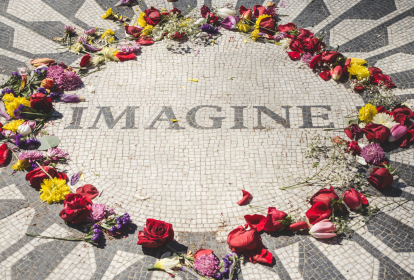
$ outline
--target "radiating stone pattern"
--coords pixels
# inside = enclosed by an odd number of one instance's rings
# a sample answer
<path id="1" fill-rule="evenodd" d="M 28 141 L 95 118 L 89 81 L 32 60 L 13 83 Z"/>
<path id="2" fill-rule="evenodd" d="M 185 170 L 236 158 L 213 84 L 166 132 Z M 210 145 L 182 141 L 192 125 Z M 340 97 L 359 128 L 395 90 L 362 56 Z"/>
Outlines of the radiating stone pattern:
<path id="1" fill-rule="evenodd" d="M 253 193 L 253 206 L 274 206 L 300 219 L 309 207 L 307 199 L 318 188 L 307 188 L 284 191 L 279 189 L 298 177 L 311 174 L 313 162 L 305 157 L 304 150 L 311 138 L 325 128 L 345 126 L 344 116 L 368 101 L 335 81 L 325 82 L 300 63 L 290 61 L 278 45 L 245 42 L 241 34 L 223 31 L 215 46 L 200 47 L 189 44 L 170 53 L 161 42 L 145 48 L 135 61 L 107 64 L 106 69 L 84 78 L 85 85 L 93 85 L 96 90 L 93 94 L 84 87 L 75 93 L 86 97 L 86 102 L 72 105 L 56 104 L 56 109 L 64 116 L 45 129 L 61 138 L 61 147 L 72 156 L 68 166 L 61 166 L 70 174 L 83 169 L 86 182 L 94 185 L 103 193 L 93 201 L 103 203 L 115 208 L 118 213 L 129 212 L 134 222 L 124 238 L 106 241 L 96 247 L 83 243 L 32 239 L 25 232 L 66 237 L 81 237 L 84 231 L 83 227 L 66 225 L 57 214 L 63 206 L 42 204 L 38 192 L 27 184 L 22 173 L 12 174 L 10 166 L 0 171 L 0 206 L 1 231 L 0 279 L 169 279 L 166 273 L 146 271 L 146 267 L 153 265 L 166 249 L 149 250 L 136 245 L 138 231 L 142 229 L 148 217 L 164 220 L 174 225 L 176 241 L 171 246 L 180 251 L 196 251 L 201 248 L 211 248 L 222 258 L 229 250 L 226 243 L 227 232 L 244 222 L 243 215 L 253 213 L 248 206 L 239 207 L 236 203 L 241 197 L 240 188 Z M 240 279 L 413 279 L 413 179 L 414 158 L 412 149 L 401 149 L 390 143 L 385 149 L 392 164 L 404 170 L 389 189 L 382 193 L 370 188 L 370 202 L 381 207 L 394 202 L 349 238 L 320 241 L 308 236 L 284 232 L 262 236 L 264 244 L 274 256 L 276 262 L 269 267 L 249 263 L 243 264 Z M 414 3 L 408 0 L 355 1 L 289 0 L 280 11 L 282 24 L 292 21 L 315 32 L 326 32 L 325 42 L 350 56 L 363 58 L 392 76 L 398 87 L 394 92 L 404 101 L 413 99 L 413 40 L 412 30 Z M 116 2 L 105 0 L 50 1 L 46 0 L 0 1 L 0 80 L 35 57 L 50 57 L 76 66 L 80 58 L 56 47 L 52 39 L 60 35 L 65 24 L 73 25 L 81 30 L 97 26 L 114 29 L 119 37 L 123 35 L 122 27 L 99 16 Z M 203 4 L 199 1 L 170 2 L 143 0 L 132 8 L 120 7 L 113 9 L 135 19 L 138 12 L 152 6 L 181 9 L 187 13 Z M 240 0 L 232 4 L 252 8 L 257 2 Z M 181 272 L 178 279 L 196 279 L 191 275 Z M 217 6 L 226 2 L 213 0 L 204 3 Z M 81 181 L 72 190 L 86 183 Z M 187 81 L 197 78 L 199 83 Z"/>

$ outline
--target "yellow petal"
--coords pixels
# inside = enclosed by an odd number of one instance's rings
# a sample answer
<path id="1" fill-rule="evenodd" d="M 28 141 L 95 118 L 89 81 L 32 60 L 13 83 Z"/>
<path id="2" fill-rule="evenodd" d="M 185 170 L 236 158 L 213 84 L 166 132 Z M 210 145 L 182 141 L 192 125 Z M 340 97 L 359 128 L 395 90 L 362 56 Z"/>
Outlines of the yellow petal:
<path id="1" fill-rule="evenodd" d="M 82 171 L 81 170 L 80 178 L 83 180 L 81 181 L 85 181 L 84 175 Z"/>
<path id="2" fill-rule="evenodd" d="M 185 86 L 182 86 L 183 89 L 186 90 Z"/>
<path id="3" fill-rule="evenodd" d="M 180 120 L 175 119 L 171 119 L 172 122 L 178 122 Z"/>
<path id="4" fill-rule="evenodd" d="M 247 39 L 244 39 L 245 45 L 247 43 Z"/>
<path id="5" fill-rule="evenodd" d="M 198 79 L 188 79 L 188 81 L 197 82 L 198 82 Z"/>
<path id="6" fill-rule="evenodd" d="M 353 64 L 362 65 L 367 63 L 366 60 L 358 58 L 351 58 L 351 64 Z"/>
<path id="7" fill-rule="evenodd" d="M 275 44 L 280 45 L 282 45 L 280 43 L 276 42 L 275 43 Z"/>

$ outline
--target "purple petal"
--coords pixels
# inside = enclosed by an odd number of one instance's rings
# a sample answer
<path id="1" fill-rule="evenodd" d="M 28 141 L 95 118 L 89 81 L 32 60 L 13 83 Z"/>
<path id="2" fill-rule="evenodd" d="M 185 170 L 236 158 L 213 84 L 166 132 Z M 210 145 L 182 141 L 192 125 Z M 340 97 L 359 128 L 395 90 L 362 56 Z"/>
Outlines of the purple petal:
<path id="1" fill-rule="evenodd" d="M 70 183 L 72 186 L 76 184 L 79 180 L 80 179 L 81 171 L 78 172 L 72 175 L 71 180 L 70 178 Z"/>

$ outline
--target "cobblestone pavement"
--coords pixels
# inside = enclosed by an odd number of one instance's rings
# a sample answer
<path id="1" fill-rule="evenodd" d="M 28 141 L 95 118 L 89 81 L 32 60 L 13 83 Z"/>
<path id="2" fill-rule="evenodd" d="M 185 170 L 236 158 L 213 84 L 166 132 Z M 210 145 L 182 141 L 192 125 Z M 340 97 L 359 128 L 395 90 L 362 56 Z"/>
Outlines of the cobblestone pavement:
<path id="1" fill-rule="evenodd" d="M 189 46 L 170 53 L 161 42 L 145 48 L 136 60 L 122 63 L 108 63 L 106 69 L 84 78 L 85 85 L 92 85 L 97 89 L 93 94 L 84 87 L 76 92 L 86 98 L 86 102 L 73 105 L 57 103 L 56 108 L 64 116 L 46 129 L 62 139 L 60 147 L 71 155 L 71 162 L 65 167 L 69 175 L 83 169 L 86 181 L 104 192 L 95 201 L 114 207 L 118 213 L 129 212 L 135 224 L 125 238 L 107 241 L 97 247 L 82 243 L 34 239 L 24 236 L 25 232 L 50 234 L 63 237 L 82 236 L 83 229 L 69 227 L 57 215 L 62 206 L 42 204 L 36 191 L 27 184 L 22 173 L 13 174 L 9 168 L 0 169 L 0 279 L 169 279 L 167 273 L 146 271 L 146 267 L 154 264 L 163 252 L 159 250 L 146 250 L 136 244 L 138 231 L 149 217 L 166 221 L 175 225 L 177 250 L 211 248 L 221 257 L 229 251 L 225 239 L 229 231 L 243 223 L 243 216 L 252 212 L 249 207 L 235 204 L 241 197 L 240 188 L 253 193 L 252 205 L 273 206 L 298 218 L 309 208 L 308 198 L 319 188 L 303 188 L 281 191 L 281 187 L 298 177 L 310 174 L 313 162 L 304 156 L 304 151 L 312 137 L 328 127 L 345 127 L 344 116 L 364 104 L 364 100 L 345 85 L 333 81 L 325 82 L 299 63 L 291 61 L 283 50 L 276 45 L 247 42 L 240 34 L 223 31 L 216 45 L 202 48 L 197 56 Z M 371 204 L 382 206 L 395 201 L 407 201 L 400 206 L 388 207 L 348 239 L 320 242 L 308 236 L 283 234 L 279 236 L 263 235 L 263 241 L 276 260 L 275 266 L 269 267 L 247 263 L 242 266 L 241 279 L 414 279 L 414 156 L 413 149 L 400 149 L 390 145 L 386 150 L 392 164 L 406 171 L 393 183 L 390 193 L 382 194 L 372 189 Z M 359 57 L 380 68 L 396 82 L 395 94 L 403 101 L 414 98 L 414 0 L 285 0 L 286 8 L 280 8 L 281 23 L 294 22 L 315 32 L 326 32 L 325 42 L 337 47 L 349 57 Z M 30 58 L 49 57 L 70 64 L 79 63 L 79 57 L 60 49 L 51 39 L 60 35 L 65 24 L 87 29 L 97 26 L 117 30 L 116 35 L 123 36 L 121 27 L 99 17 L 117 1 L 105 0 L 0 0 L 0 78 L 4 78 L 18 67 L 27 65 Z M 135 17 L 138 12 L 152 6 L 189 10 L 206 4 L 217 6 L 226 4 L 224 0 L 183 0 L 173 3 L 156 0 L 142 0 L 134 8 L 120 7 L 114 9 L 129 17 Z M 252 7 L 259 2 L 239 0 L 234 5 Z M 194 279 L 183 272 L 178 279 Z M 140 195 L 150 196 L 148 200 L 139 200 Z M 187 81 L 197 78 L 199 83 Z"/>

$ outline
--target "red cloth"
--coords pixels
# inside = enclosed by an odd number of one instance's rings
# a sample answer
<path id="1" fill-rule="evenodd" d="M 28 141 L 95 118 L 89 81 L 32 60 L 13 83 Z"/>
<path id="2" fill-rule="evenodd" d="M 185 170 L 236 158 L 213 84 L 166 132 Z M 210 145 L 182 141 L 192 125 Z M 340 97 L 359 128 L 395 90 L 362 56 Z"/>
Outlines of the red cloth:
<path id="1" fill-rule="evenodd" d="M 81 194 L 91 200 L 96 197 L 99 193 L 97 189 L 93 185 L 89 184 L 87 184 L 83 186 L 76 189 L 76 193 Z"/>

